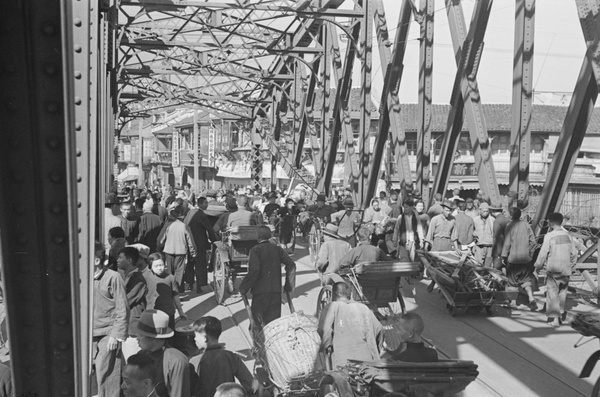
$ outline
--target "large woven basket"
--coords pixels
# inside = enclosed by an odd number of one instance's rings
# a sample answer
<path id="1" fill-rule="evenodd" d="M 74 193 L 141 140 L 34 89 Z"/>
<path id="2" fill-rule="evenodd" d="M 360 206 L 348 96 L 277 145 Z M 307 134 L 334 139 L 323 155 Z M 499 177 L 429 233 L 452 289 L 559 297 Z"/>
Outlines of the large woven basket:
<path id="1" fill-rule="evenodd" d="M 305 378 L 316 371 L 321 340 L 317 331 L 318 321 L 316 317 L 304 315 L 301 311 L 273 321 L 265 326 L 260 336 L 261 342 L 257 345 L 262 347 L 259 352 L 264 364 L 271 375 L 271 379 L 276 386 L 283 391 L 289 391 L 292 381 Z"/>

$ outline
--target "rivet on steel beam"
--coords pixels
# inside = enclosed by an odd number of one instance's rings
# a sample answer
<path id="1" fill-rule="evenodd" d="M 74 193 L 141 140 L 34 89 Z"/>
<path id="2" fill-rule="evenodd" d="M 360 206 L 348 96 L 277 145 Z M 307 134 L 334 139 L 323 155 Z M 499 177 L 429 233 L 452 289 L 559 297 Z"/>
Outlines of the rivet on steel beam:
<path id="1" fill-rule="evenodd" d="M 75 18 L 74 21 L 74 25 L 78 27 L 81 27 L 82 26 L 82 22 L 79 18 Z"/>
<path id="2" fill-rule="evenodd" d="M 77 71 L 75 71 L 74 76 L 77 79 L 81 79 L 82 75 L 81 72 Z"/>
<path id="3" fill-rule="evenodd" d="M 82 206 L 82 205 L 81 201 L 78 201 L 78 208 L 81 208 Z"/>
<path id="4" fill-rule="evenodd" d="M 62 177 L 60 173 L 57 171 L 52 171 L 49 177 L 52 182 L 57 183 L 61 182 L 62 181 Z"/>
<path id="5" fill-rule="evenodd" d="M 56 30 L 55 25 L 49 22 L 47 22 L 43 24 L 42 29 L 42 30 L 44 34 L 49 36 L 54 34 Z"/>
<path id="6" fill-rule="evenodd" d="M 59 139 L 55 137 L 52 137 L 48 139 L 47 143 L 50 148 L 54 149 L 58 149 L 60 145 L 60 141 Z"/>
<path id="7" fill-rule="evenodd" d="M 44 66 L 44 70 L 46 74 L 51 76 L 56 74 L 58 69 L 55 64 L 45 64 Z"/>
<path id="8" fill-rule="evenodd" d="M 6 109 L 12 112 L 16 112 L 18 109 L 18 108 L 15 103 L 14 103 L 9 100 L 5 104 Z"/>
<path id="9" fill-rule="evenodd" d="M 79 234 L 80 232 L 81 234 L 82 230 L 79 226 L 78 231 Z"/>
<path id="10" fill-rule="evenodd" d="M 77 97 L 75 97 L 74 103 L 77 105 L 81 105 L 82 101 L 81 98 Z"/>
<path id="11" fill-rule="evenodd" d="M 75 130 L 77 131 L 81 131 L 82 127 L 80 123 L 76 122 L 75 126 Z"/>
<path id="12" fill-rule="evenodd" d="M 59 110 L 59 106 L 58 102 L 52 101 L 50 101 L 46 103 L 46 110 L 51 113 L 55 113 Z"/>
<path id="13" fill-rule="evenodd" d="M 63 212 L 63 208 L 60 204 L 56 204 L 51 207 L 51 209 L 52 213 L 57 214 L 59 214 Z"/>
<path id="14" fill-rule="evenodd" d="M 81 157 L 82 153 L 83 152 L 79 149 L 76 150 L 76 155 L 77 157 Z"/>
<path id="15" fill-rule="evenodd" d="M 77 177 L 77 182 L 80 182 L 78 183 L 82 182 L 83 179 L 82 178 L 79 174 Z"/>
<path id="16" fill-rule="evenodd" d="M 74 51 L 77 53 L 81 53 L 82 49 L 82 47 L 78 45 L 75 45 L 74 47 Z"/>
<path id="17" fill-rule="evenodd" d="M 53 240 L 55 244 L 60 245 L 62 245 L 65 241 L 65 240 L 64 236 L 58 235 L 56 236 L 55 236 Z"/>

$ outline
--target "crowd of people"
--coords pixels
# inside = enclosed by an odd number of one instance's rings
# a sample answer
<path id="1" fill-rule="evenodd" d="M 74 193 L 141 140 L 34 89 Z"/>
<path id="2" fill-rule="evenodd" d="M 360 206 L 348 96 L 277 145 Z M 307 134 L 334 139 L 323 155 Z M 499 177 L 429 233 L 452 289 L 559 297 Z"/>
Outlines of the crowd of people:
<path id="1" fill-rule="evenodd" d="M 386 352 L 382 347 L 382 326 L 367 307 L 351 300 L 351 289 L 338 274 L 340 269 L 360 263 L 389 260 L 414 261 L 417 249 L 473 254 L 481 264 L 504 271 L 511 286 L 525 291 L 531 311 L 538 309 L 533 293 L 537 287 L 536 269 L 547 267 L 547 322 L 558 326 L 564 317 L 564 304 L 570 272 L 577 253 L 574 242 L 563 228 L 561 214 L 551 214 L 548 219 L 551 229 L 535 262 L 536 239 L 515 195 L 510 193 L 506 212 L 499 203 L 490 203 L 481 197 L 462 199 L 458 190 L 447 200 L 436 194 L 429 209 L 417 195 L 403 197 L 399 191 L 381 192 L 364 212 L 356 208 L 349 189 L 333 200 L 319 194 L 312 203 L 302 191 L 294 197 L 271 191 L 260 195 L 244 190 L 236 192 L 207 189 L 198 197 L 188 187 L 176 194 L 168 188 L 160 190 L 133 189 L 120 197 L 114 193 L 107 194 L 104 222 L 107 232 L 104 242 L 96 244 L 94 281 L 95 297 L 93 336 L 94 362 L 99 396 L 118 396 L 121 388 L 126 396 L 240 396 L 253 394 L 259 386 L 239 357 L 220 345 L 221 321 L 213 317 L 203 317 L 193 322 L 197 355 L 190 357 L 171 345 L 177 316 L 186 320 L 179 295 L 187 292 L 201 294 L 208 293 L 209 258 L 213 245 L 232 226 L 258 225 L 258 243 L 249 252 L 248 272 L 239 287 L 240 294 L 251 292 L 254 321 L 261 328 L 281 316 L 281 292 L 294 290 L 296 267 L 290 245 L 296 227 L 305 232 L 318 221 L 324 236 L 316 261 L 323 282 L 333 284 L 333 301 L 323 312 L 319 320 L 322 349 L 331 353 L 333 364 L 340 365 L 348 359 L 371 360 L 382 358 L 407 361 L 437 361 L 436 351 L 424 346 L 421 336 L 425 324 L 417 313 L 409 313 L 399 321 L 398 329 L 405 343 L 399 351 Z M 272 244 L 272 230 L 277 233 L 279 244 Z"/>

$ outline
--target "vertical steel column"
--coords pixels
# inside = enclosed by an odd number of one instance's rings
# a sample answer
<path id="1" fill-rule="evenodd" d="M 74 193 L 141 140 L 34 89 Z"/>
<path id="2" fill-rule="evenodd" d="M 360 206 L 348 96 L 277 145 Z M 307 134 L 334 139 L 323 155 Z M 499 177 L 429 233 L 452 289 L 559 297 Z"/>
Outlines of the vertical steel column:
<path id="1" fill-rule="evenodd" d="M 578 156 L 579 150 L 587 129 L 598 94 L 598 88 L 600 84 L 600 62 L 596 56 L 600 50 L 600 21 L 599 16 L 600 2 L 596 0 L 577 0 L 579 17 L 587 47 L 586 58 L 583 63 L 565 119 L 553 159 L 548 172 L 548 178 L 543 188 L 542 193 L 532 225 L 536 234 L 544 234 L 548 226 L 541 223 L 549 213 L 559 210 Z"/>
<path id="2" fill-rule="evenodd" d="M 271 191 L 275 191 L 277 188 L 277 158 L 273 152 L 271 155 L 271 182 L 270 180 L 271 187 Z M 278 116 L 278 102 L 275 95 L 273 95 L 272 98 L 270 110 L 271 116 L 271 123 L 270 121 L 271 128 L 274 128 L 276 121 L 279 117 Z M 279 132 L 272 131 L 274 138 L 279 145 Z"/>
<path id="3" fill-rule="evenodd" d="M 294 164 L 295 155 L 302 151 L 304 141 L 300 142 L 300 128 L 303 116 L 304 91 L 303 82 L 305 74 L 304 69 L 304 64 L 294 59 L 294 84 L 293 89 L 294 91 L 292 108 L 293 116 L 293 146 L 289 154 L 288 161 L 292 164 Z"/>
<path id="4" fill-rule="evenodd" d="M 514 47 L 512 117 L 511 140 L 511 152 L 509 178 L 510 190 L 517 191 L 519 200 L 528 201 L 529 179 L 529 166 L 531 130 L 530 124 L 532 111 L 533 65 L 535 0 L 516 0 L 515 36 Z"/>
<path id="5" fill-rule="evenodd" d="M 483 41 L 492 4 L 492 0 L 480 0 L 476 4 L 468 34 L 460 0 L 446 0 L 446 4 L 450 29 L 458 67 L 451 99 L 452 107 L 450 111 L 440 157 L 434 183 L 433 193 L 445 194 L 447 184 L 449 180 L 455 153 L 463 123 L 463 110 L 466 114 L 475 161 L 480 184 L 485 195 L 493 202 L 500 202 L 500 197 L 495 172 L 489 146 L 489 141 L 476 77 L 480 59 L 483 49 Z"/>
<path id="6" fill-rule="evenodd" d="M 366 184 L 368 177 L 370 154 L 369 141 L 371 117 L 371 95 L 372 53 L 373 19 L 374 15 L 371 0 L 359 0 L 359 4 L 362 3 L 364 15 L 361 25 L 362 38 L 361 41 L 361 81 L 360 106 L 359 133 L 359 150 L 360 154 L 359 161 L 359 175 L 358 182 L 359 186 L 358 203 L 362 208 L 368 207 L 369 203 L 365 198 L 365 194 L 367 193 Z"/>
<path id="7" fill-rule="evenodd" d="M 429 185 L 430 175 L 430 160 L 431 140 L 432 118 L 432 84 L 433 54 L 434 24 L 435 0 L 421 0 L 421 11 L 423 14 L 423 18 L 420 22 L 420 57 L 419 80 L 418 111 L 417 152 L 417 170 L 416 175 L 417 185 L 416 189 L 420 192 L 425 203 L 429 203 L 430 193 Z"/>
<path id="8" fill-rule="evenodd" d="M 300 124 L 298 134 L 298 146 L 297 146 L 293 164 L 296 168 L 300 168 L 304 149 L 304 143 L 306 136 L 307 129 L 315 130 L 309 126 L 314 122 L 312 115 L 312 107 L 314 99 L 314 91 L 317 77 L 314 71 L 318 71 L 320 59 L 318 57 L 313 64 L 313 69 L 309 78 L 308 88 L 302 90 L 302 100 L 300 108 Z M 303 79 L 305 78 L 305 73 L 302 73 Z M 318 172 L 317 168 L 315 166 L 315 172 Z M 309 113 L 310 115 L 310 121 L 309 118 Z"/>
<path id="9" fill-rule="evenodd" d="M 78 321 L 85 322 L 86 310 L 80 311 L 79 292 L 79 272 L 77 254 L 81 252 L 77 227 L 77 189 L 75 133 L 89 134 L 87 125 L 77 124 L 89 120 L 83 111 L 74 114 L 76 105 L 87 111 L 88 96 L 75 98 L 77 74 L 73 66 L 73 45 L 68 43 L 73 33 L 81 31 L 82 52 L 88 50 L 89 9 L 69 10 L 64 2 L 50 0 L 33 5 L 27 2 L 0 2 L 0 48 L 3 58 L 0 74 L 0 118 L 2 122 L 0 143 L 0 246 L 11 360 L 14 395 L 56 396 L 75 395 L 82 390 L 79 371 L 85 371 L 84 354 L 77 341 L 82 336 Z M 88 80 L 88 70 L 81 70 L 81 81 Z M 88 173 L 80 175 L 82 185 L 88 182 Z M 83 224 L 82 234 L 88 234 L 87 224 Z"/>
<path id="10" fill-rule="evenodd" d="M 331 111 L 330 103 L 331 91 L 331 64 L 330 43 L 331 41 L 329 29 L 335 29 L 335 27 L 330 27 L 328 23 L 324 22 L 322 26 L 322 47 L 324 48 L 323 59 L 321 63 L 322 67 L 321 88 L 322 100 L 320 137 L 319 142 L 319 151 L 318 156 L 313 154 L 316 169 L 319 169 L 317 180 L 323 175 L 324 169 L 324 156 L 325 150 L 330 133 Z M 316 159 L 318 157 L 318 162 Z"/>
<path id="11" fill-rule="evenodd" d="M 263 160 L 260 149 L 262 144 L 261 133 L 263 127 L 261 121 L 261 117 L 259 113 L 258 105 L 254 111 L 254 119 L 251 132 L 252 153 L 251 179 L 254 190 L 261 191 L 262 185 L 261 181 L 262 173 Z"/>
<path id="12" fill-rule="evenodd" d="M 194 188 L 199 196 L 200 190 L 200 179 L 199 175 L 200 171 L 200 156 L 199 158 L 200 147 L 199 143 L 200 133 L 198 123 L 198 110 L 194 110 L 193 119 L 193 158 L 194 180 Z"/>
<path id="13" fill-rule="evenodd" d="M 370 170 L 367 187 L 366 202 L 374 196 L 380 172 L 382 154 L 390 132 L 399 170 L 398 174 L 401 188 L 405 189 L 406 184 L 412 185 L 412 178 L 408 156 L 405 143 L 406 139 L 401 117 L 401 108 L 398 94 L 403 68 L 403 61 L 406 48 L 412 10 L 409 0 L 403 0 L 399 17 L 393 54 L 389 48 L 389 36 L 383 4 L 381 0 L 374 0 L 373 5 L 375 12 L 375 19 L 381 67 L 384 72 L 384 83 L 380 107 L 380 117 L 378 123 L 378 133 L 375 139 L 373 156 L 371 160 L 372 166 Z"/>
<path id="14" fill-rule="evenodd" d="M 139 171 L 138 178 L 138 189 L 142 186 L 144 178 L 143 177 L 143 121 L 143 117 L 137 121 L 139 122 L 138 127 L 138 160 L 139 168 L 138 173 Z"/>

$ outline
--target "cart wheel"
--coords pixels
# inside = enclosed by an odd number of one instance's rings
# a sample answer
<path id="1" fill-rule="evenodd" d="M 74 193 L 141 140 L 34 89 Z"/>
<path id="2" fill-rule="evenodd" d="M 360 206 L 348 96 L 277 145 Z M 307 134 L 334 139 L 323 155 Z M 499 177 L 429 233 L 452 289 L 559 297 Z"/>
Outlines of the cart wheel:
<path id="1" fill-rule="evenodd" d="M 216 252 L 214 264 L 213 281 L 213 286 L 215 298 L 218 304 L 222 304 L 225 299 L 225 291 L 227 286 L 228 274 L 228 269 L 227 264 L 222 261 L 220 253 Z"/>
<path id="2" fill-rule="evenodd" d="M 352 388 L 346 379 L 345 379 L 340 376 L 333 376 L 326 381 L 321 384 L 319 390 L 318 397 L 345 397 L 354 395 Z"/>
<path id="3" fill-rule="evenodd" d="M 324 285 L 318 295 L 316 313 L 316 317 L 319 318 L 323 310 L 327 304 L 329 304 L 332 300 L 332 286 L 330 285 Z"/>
<path id="4" fill-rule="evenodd" d="M 451 315 L 452 316 L 456 316 L 458 311 L 458 310 L 457 306 L 453 305 L 447 305 L 449 311 Z"/>

